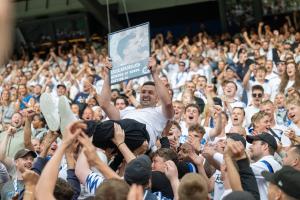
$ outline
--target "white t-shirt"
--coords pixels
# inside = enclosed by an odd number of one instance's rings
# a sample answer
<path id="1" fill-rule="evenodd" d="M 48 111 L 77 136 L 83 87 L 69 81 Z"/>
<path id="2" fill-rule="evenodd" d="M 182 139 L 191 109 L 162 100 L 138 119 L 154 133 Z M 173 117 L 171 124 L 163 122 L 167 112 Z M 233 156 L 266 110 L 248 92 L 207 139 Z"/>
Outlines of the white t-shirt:
<path id="1" fill-rule="evenodd" d="M 251 90 L 254 85 L 258 85 L 262 86 L 264 90 L 264 94 L 271 95 L 272 91 L 272 89 L 270 83 L 267 81 L 266 81 L 262 84 L 257 81 L 249 80 L 249 84 L 247 93 L 248 101 L 249 102 L 253 101 L 252 100 L 251 91 L 253 90 Z"/>
<path id="2" fill-rule="evenodd" d="M 267 193 L 268 195 L 267 188 L 267 182 L 261 174 L 264 171 L 270 171 L 267 165 L 262 161 L 265 161 L 269 163 L 269 164 L 272 168 L 274 173 L 282 168 L 282 166 L 275 160 L 273 156 L 269 155 L 267 156 L 265 156 L 258 161 L 256 162 L 251 164 L 250 167 L 251 167 L 256 178 L 257 183 L 261 200 L 268 200 Z"/>
<path id="3" fill-rule="evenodd" d="M 85 185 L 88 192 L 89 193 L 92 195 L 94 195 L 97 189 L 104 180 L 104 176 L 103 178 L 100 174 L 93 172 L 92 172 L 87 176 L 86 180 Z"/>
<path id="4" fill-rule="evenodd" d="M 220 170 L 216 170 L 216 171 L 213 175 L 214 179 L 215 177 L 214 192 L 214 198 L 212 199 L 216 200 L 219 200 L 223 194 L 225 190 L 224 186 L 224 182 L 222 181 L 221 172 Z"/>
<path id="5" fill-rule="evenodd" d="M 292 87 L 294 85 L 295 81 L 293 80 L 289 80 L 286 87 L 285 86 L 284 94 L 287 94 L 288 88 Z M 299 78 L 298 76 L 297 78 Z"/>
<path id="6" fill-rule="evenodd" d="M 164 115 L 162 111 L 162 107 L 160 106 L 158 107 L 151 107 L 133 110 L 129 110 L 125 109 L 126 110 L 121 110 L 120 113 L 121 119 L 132 119 L 137 121 L 146 125 L 146 128 L 149 134 L 150 139 L 149 144 L 150 148 L 154 147 L 157 139 L 160 138 L 162 132 L 168 120 Z"/>
<path id="7" fill-rule="evenodd" d="M 288 147 L 292 144 L 289 138 L 283 133 L 281 138 L 282 146 L 284 147 Z M 287 129 L 291 129 L 295 131 L 295 134 L 296 136 L 300 136 L 300 128 L 298 127 L 293 123 L 291 123 L 284 131 Z"/>
<path id="8" fill-rule="evenodd" d="M 251 105 L 252 106 L 247 106 L 245 109 L 245 114 L 246 128 L 250 126 L 251 122 L 251 119 L 254 114 L 258 113 L 260 109 L 255 107 Z"/>
<path id="9" fill-rule="evenodd" d="M 267 77 L 265 77 L 269 80 L 269 84 L 271 87 L 271 95 L 270 100 L 274 101 L 275 97 L 278 93 L 279 91 L 279 87 L 281 80 L 279 76 L 274 73 L 272 73 L 269 78 Z"/>

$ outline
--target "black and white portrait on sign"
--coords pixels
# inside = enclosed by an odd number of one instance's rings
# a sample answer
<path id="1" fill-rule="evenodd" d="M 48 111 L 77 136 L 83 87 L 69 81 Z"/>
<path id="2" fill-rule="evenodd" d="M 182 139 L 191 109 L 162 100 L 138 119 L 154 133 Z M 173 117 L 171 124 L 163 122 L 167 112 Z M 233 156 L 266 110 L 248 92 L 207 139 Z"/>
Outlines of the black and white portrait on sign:
<path id="1" fill-rule="evenodd" d="M 149 26 L 149 22 L 138 26 L 113 33 L 109 35 L 109 54 L 112 61 L 113 67 L 111 73 L 111 84 L 115 83 L 149 74 L 149 72 L 147 69 L 148 60 L 150 55 Z"/>

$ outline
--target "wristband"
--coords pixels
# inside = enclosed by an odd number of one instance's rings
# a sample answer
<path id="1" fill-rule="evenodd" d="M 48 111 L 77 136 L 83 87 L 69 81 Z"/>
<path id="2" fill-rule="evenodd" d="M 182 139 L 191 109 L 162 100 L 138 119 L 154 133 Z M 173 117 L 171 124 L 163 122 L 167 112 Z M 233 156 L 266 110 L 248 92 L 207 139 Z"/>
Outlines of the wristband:
<path id="1" fill-rule="evenodd" d="M 125 144 L 125 142 L 122 142 L 118 144 L 117 147 L 118 149 L 120 145 Z"/>

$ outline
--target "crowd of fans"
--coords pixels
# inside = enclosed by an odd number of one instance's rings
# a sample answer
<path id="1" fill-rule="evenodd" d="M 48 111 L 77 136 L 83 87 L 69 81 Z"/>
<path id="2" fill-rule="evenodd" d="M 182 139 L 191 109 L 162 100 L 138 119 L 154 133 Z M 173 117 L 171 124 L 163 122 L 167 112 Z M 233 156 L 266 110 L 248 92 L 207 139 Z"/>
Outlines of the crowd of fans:
<path id="1" fill-rule="evenodd" d="M 43 60 L 36 52 L 32 57 L 25 52 L 20 59 L 12 59 L 4 66 L 0 76 L 0 129 L 0 180 L 1 200 L 16 199 L 112 199 L 116 200 L 165 199 L 187 200 L 200 199 L 261 199 L 300 200 L 300 34 L 288 17 L 287 22 L 278 30 L 273 30 L 267 25 L 259 23 L 258 30 L 244 31 L 233 36 L 225 33 L 219 36 L 210 36 L 205 31 L 191 38 L 186 37 L 176 40 L 169 31 L 167 35 L 158 34 L 151 41 L 151 57 L 148 62 L 151 75 L 110 86 L 109 71 L 112 67 L 107 56 L 107 44 L 101 43 L 92 45 L 79 43 L 63 49 L 61 45 L 51 47 L 47 56 Z"/>

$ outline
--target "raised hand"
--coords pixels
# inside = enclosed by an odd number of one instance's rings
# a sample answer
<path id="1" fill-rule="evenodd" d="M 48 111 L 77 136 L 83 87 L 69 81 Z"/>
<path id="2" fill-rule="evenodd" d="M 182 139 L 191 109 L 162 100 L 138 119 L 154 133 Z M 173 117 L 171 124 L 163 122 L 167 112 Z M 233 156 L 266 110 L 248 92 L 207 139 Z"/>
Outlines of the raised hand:
<path id="1" fill-rule="evenodd" d="M 169 180 L 176 179 L 174 178 L 178 178 L 178 172 L 177 168 L 175 164 L 172 160 L 169 160 L 165 162 L 166 167 L 165 168 L 165 174 Z"/>
<path id="2" fill-rule="evenodd" d="M 26 170 L 22 173 L 22 176 L 25 187 L 32 187 L 36 185 L 38 181 L 39 177 L 39 175 L 33 171 L 28 169 L 24 169 Z"/>
<path id="3" fill-rule="evenodd" d="M 76 121 L 68 125 L 63 136 L 63 143 L 67 146 L 71 145 L 77 138 L 80 133 L 84 133 L 82 132 L 88 127 L 84 123 L 80 121 Z"/>
<path id="4" fill-rule="evenodd" d="M 118 147 L 120 144 L 124 143 L 125 139 L 125 135 L 124 131 L 119 124 L 115 123 L 114 124 L 114 137 L 112 139 L 113 143 Z"/>
<path id="5" fill-rule="evenodd" d="M 158 74 L 159 72 L 157 67 L 157 63 L 155 58 L 154 57 L 150 57 L 148 64 L 148 68 L 152 74 Z"/>
<path id="6" fill-rule="evenodd" d="M 97 161 L 99 161 L 100 160 L 96 152 L 96 148 L 95 147 L 90 140 L 86 134 L 82 133 L 81 133 L 78 138 L 79 143 L 83 146 L 83 151 L 86 156 L 88 162 L 90 166 L 96 166 Z"/>
<path id="7" fill-rule="evenodd" d="M 245 153 L 245 149 L 243 145 L 240 141 L 227 140 L 227 144 L 225 148 L 225 155 L 227 155 L 231 157 L 238 158 L 242 157 Z"/>

